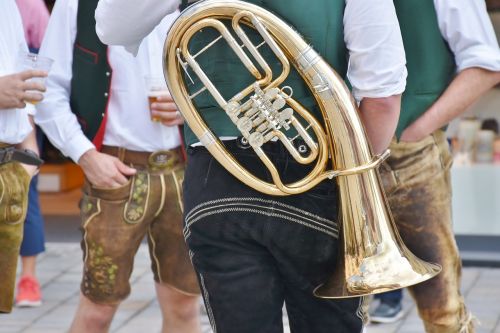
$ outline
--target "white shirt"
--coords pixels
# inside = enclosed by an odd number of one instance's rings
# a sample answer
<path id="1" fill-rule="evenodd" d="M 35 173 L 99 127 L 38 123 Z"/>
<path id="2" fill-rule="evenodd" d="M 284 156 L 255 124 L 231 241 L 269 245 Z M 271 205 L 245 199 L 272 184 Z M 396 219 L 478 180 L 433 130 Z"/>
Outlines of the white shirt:
<path id="1" fill-rule="evenodd" d="M 350 54 L 348 77 L 353 87 L 353 93 L 356 99 L 360 100 L 365 97 L 386 97 L 402 93 L 406 84 L 405 54 L 400 31 L 392 0 L 346 0 L 346 6 L 344 16 L 344 31 L 345 41 Z M 156 26 L 163 16 L 172 11 L 179 5 L 179 0 L 100 0 L 96 12 L 96 30 L 98 35 L 105 44 L 124 45 L 128 51 L 135 53 L 143 37 Z"/>
<path id="2" fill-rule="evenodd" d="M 131 150 L 149 152 L 174 148 L 180 145 L 180 134 L 177 127 L 166 127 L 160 123 L 151 121 L 147 97 L 144 77 L 148 75 L 163 75 L 162 62 L 163 43 L 168 29 L 178 13 L 174 13 L 161 21 L 159 26 L 147 36 L 138 51 L 138 56 L 134 57 L 121 46 L 112 46 L 107 50 L 112 73 L 108 114 L 103 144 L 113 146 L 124 147 Z M 69 104 L 72 72 L 73 47 L 76 35 L 76 25 L 78 0 L 58 0 L 52 12 L 40 53 L 55 60 L 47 81 L 47 90 L 44 101 L 36 105 L 39 111 L 34 120 L 40 125 L 53 144 L 65 154 L 77 162 L 83 153 L 95 146 L 86 138 L 76 117 L 72 112 Z"/>
<path id="3" fill-rule="evenodd" d="M 500 51 L 492 24 L 487 12 L 485 1 L 471 0 L 434 0 L 438 21 L 439 28 L 443 37 L 448 43 L 454 55 L 457 66 L 457 71 L 459 72 L 467 68 L 478 67 L 493 71 L 500 71 Z"/>
<path id="4" fill-rule="evenodd" d="M 20 15 L 15 0 L 0 0 L 0 77 L 18 72 L 16 69 L 16 62 L 20 50 L 28 51 L 24 36 L 24 32 Z M 35 109 L 30 103 L 23 109 L 14 109 L 0 110 L 0 142 L 12 144 L 17 144 L 22 142 L 33 129 L 30 123 L 28 115 L 34 113 Z"/>

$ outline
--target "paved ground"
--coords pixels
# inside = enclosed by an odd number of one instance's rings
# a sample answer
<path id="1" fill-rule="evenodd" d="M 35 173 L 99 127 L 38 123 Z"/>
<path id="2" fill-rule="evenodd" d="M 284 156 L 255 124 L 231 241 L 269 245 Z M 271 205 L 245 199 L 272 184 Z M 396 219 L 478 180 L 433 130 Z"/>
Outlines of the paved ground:
<path id="1" fill-rule="evenodd" d="M 0 316 L 0 332 L 14 333 L 18 332 L 31 333 L 47 333 L 66 332 L 75 310 L 81 273 L 81 253 L 78 243 L 48 243 L 47 252 L 40 257 L 38 269 L 43 289 L 44 303 L 42 307 L 31 309 L 15 309 L 12 314 Z M 133 283 L 131 295 L 122 305 L 113 322 L 112 332 L 123 333 L 131 333 L 160 332 L 160 314 L 154 296 L 154 291 L 151 274 L 149 270 L 149 260 L 146 248 L 143 244 L 136 258 L 136 265 L 132 279 Z M 462 289 L 469 306 L 478 318 L 481 324 L 476 333 L 500 333 L 500 269 L 476 268 L 466 268 L 464 272 L 463 285 Z M 422 333 L 423 329 L 411 300 L 405 295 L 405 303 L 406 314 L 403 320 L 395 324 L 387 325 L 372 325 L 367 328 L 366 333 Z M 205 315 L 203 319 L 205 333 L 211 332 Z"/>

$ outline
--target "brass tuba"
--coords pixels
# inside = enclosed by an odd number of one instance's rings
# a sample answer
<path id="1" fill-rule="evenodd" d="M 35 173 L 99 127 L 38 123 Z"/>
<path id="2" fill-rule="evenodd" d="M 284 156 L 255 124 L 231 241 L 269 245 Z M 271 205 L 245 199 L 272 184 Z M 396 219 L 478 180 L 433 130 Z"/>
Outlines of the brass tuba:
<path id="1" fill-rule="evenodd" d="M 374 157 L 357 110 L 356 104 L 343 81 L 328 64 L 302 38 L 295 30 L 269 11 L 247 2 L 230 0 L 206 0 L 195 3 L 183 11 L 169 31 L 164 47 L 164 74 L 171 94 L 192 131 L 218 162 L 243 183 L 263 193 L 278 196 L 292 195 L 307 191 L 326 179 L 336 179 L 339 187 L 343 247 L 333 276 L 314 291 L 316 296 L 324 298 L 337 298 L 354 297 L 383 292 L 416 284 L 431 278 L 441 271 L 439 265 L 424 262 L 411 253 L 402 242 L 393 221 L 381 184 L 377 168 L 390 152 Z M 215 136 L 193 104 L 193 98 L 207 91 L 238 128 L 272 176 L 273 183 L 266 182 L 249 173 L 225 148 L 223 143 Z M 225 40 L 256 81 L 226 101 L 195 59 L 220 40 Z M 267 141 L 280 139 L 298 163 L 315 165 L 303 179 L 287 184 L 283 183 L 277 170 L 262 148 Z M 320 122 L 294 98 L 291 87 L 281 87 L 291 70 L 290 62 L 300 74 L 313 94 L 324 118 Z M 220 36 L 193 55 L 189 50 L 189 41 L 199 30 L 211 28 L 219 32 Z M 258 49 L 264 44 L 270 48 L 281 64 L 282 72 L 276 77 Z M 204 84 L 200 90 L 190 94 L 185 84 L 190 70 Z M 256 46 L 244 31 L 244 26 L 255 28 L 264 41 Z M 299 136 L 309 148 L 307 155 L 298 151 L 292 141 Z M 283 132 L 292 128 L 297 135 L 290 139 Z M 234 37 L 226 25 L 231 25 L 238 38 Z M 250 56 L 257 62 L 258 67 L 251 61 Z M 304 119 L 308 125 L 302 125 Z"/>

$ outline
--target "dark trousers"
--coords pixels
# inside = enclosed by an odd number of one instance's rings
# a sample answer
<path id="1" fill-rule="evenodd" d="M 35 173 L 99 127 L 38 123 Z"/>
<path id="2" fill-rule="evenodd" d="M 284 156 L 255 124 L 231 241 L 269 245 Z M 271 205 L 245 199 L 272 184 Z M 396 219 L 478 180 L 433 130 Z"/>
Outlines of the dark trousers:
<path id="1" fill-rule="evenodd" d="M 223 333 L 277 333 L 283 331 L 282 310 L 285 303 L 292 332 L 314 333 L 331 332 L 361 332 L 363 327 L 362 299 L 355 298 L 338 301 L 318 299 L 312 293 L 314 288 L 332 274 L 337 258 L 338 239 L 337 210 L 337 190 L 334 182 L 326 181 L 305 194 L 282 197 L 275 197 L 262 194 L 243 184 L 226 171 L 203 147 L 188 148 L 188 162 L 184 184 L 185 220 L 185 234 L 194 266 L 197 272 L 207 310 L 214 332 Z M 266 149 L 285 182 L 301 179 L 308 170 L 290 159 L 280 143 L 268 143 Z M 270 180 L 269 174 L 252 150 L 231 141 L 225 144 L 243 165 L 259 178 Z"/>

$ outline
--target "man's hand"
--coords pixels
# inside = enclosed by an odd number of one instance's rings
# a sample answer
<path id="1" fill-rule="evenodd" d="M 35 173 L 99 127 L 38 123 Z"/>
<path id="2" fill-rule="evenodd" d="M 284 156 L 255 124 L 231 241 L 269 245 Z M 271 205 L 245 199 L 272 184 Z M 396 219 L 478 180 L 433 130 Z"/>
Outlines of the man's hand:
<path id="1" fill-rule="evenodd" d="M 115 188 L 126 184 L 128 180 L 126 176 L 131 176 L 135 174 L 136 170 L 127 166 L 118 159 L 118 158 L 105 154 L 99 152 L 94 149 L 91 149 L 82 155 L 79 160 L 78 163 L 82 168 L 86 176 L 91 184 L 98 187 L 109 188 Z"/>
<path id="2" fill-rule="evenodd" d="M 177 107 L 170 95 L 164 95 L 157 97 L 157 102 L 151 104 L 151 113 L 154 118 L 159 120 L 163 125 L 168 126 L 175 126 L 183 124 L 184 120 L 181 115 L 177 110 Z"/>
<path id="3" fill-rule="evenodd" d="M 27 81 L 32 78 L 41 78 L 47 76 L 47 72 L 38 70 L 29 70 L 18 73 L 0 77 L 0 109 L 24 108 L 26 106 L 25 101 L 38 102 L 43 99 L 42 91 L 43 92 L 47 89 L 43 83 L 35 81 Z"/>
<path id="4" fill-rule="evenodd" d="M 415 122 L 414 122 L 402 132 L 400 139 L 401 142 L 416 142 L 421 140 L 425 138 L 426 136 L 431 134 L 433 132 L 424 131 L 420 130 L 418 126 L 419 123 Z"/>

